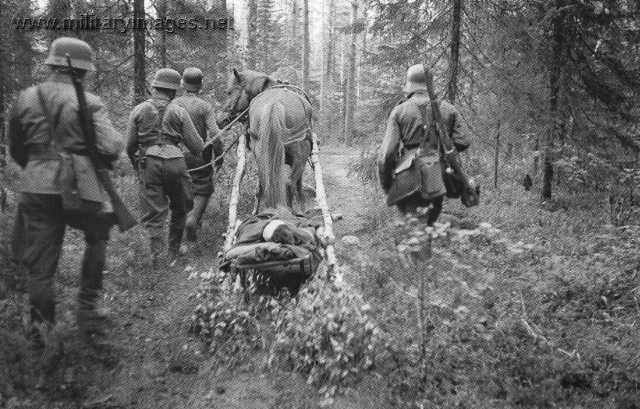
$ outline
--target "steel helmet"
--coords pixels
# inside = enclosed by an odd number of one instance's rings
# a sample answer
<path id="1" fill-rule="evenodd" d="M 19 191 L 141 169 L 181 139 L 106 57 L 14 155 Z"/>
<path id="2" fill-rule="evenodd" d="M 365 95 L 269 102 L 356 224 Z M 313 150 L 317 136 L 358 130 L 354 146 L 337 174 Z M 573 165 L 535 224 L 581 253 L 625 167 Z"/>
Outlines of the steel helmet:
<path id="1" fill-rule="evenodd" d="M 169 89 L 173 90 L 177 90 L 180 88 L 181 78 L 180 74 L 176 70 L 169 68 L 161 68 L 156 72 L 153 80 L 151 84 L 152 87 Z"/>
<path id="2" fill-rule="evenodd" d="M 95 71 L 95 66 L 93 62 L 93 51 L 89 44 L 79 39 L 71 37 L 59 37 L 52 42 L 49 50 L 49 54 L 44 64 L 52 66 L 68 67 L 67 58 L 67 54 L 70 58 L 72 67 L 77 69 Z"/>
<path id="3" fill-rule="evenodd" d="M 188 67 L 183 71 L 182 84 L 186 91 L 198 91 L 202 87 L 203 77 L 203 73 L 199 68 L 195 67 Z"/>
<path id="4" fill-rule="evenodd" d="M 417 64 L 410 67 L 407 71 L 406 79 L 406 83 L 404 88 L 404 92 L 408 94 L 418 91 L 426 91 L 427 89 L 425 79 L 425 73 L 423 64 Z"/>

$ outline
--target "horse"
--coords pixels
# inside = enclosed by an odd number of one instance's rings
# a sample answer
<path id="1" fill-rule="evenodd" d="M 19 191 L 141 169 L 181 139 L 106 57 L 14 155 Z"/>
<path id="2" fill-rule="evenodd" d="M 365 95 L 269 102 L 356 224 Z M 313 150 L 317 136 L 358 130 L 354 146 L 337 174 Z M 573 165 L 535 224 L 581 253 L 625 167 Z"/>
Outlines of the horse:
<path id="1" fill-rule="evenodd" d="M 258 186 L 253 214 L 257 214 L 263 201 L 266 207 L 276 208 L 285 205 L 293 210 L 294 195 L 303 213 L 305 209 L 305 204 L 302 180 L 304 169 L 312 150 L 311 133 L 311 120 L 312 114 L 311 105 L 304 93 L 296 87 L 279 83 L 268 75 L 257 71 L 247 70 L 240 72 L 233 68 L 227 91 L 227 99 L 223 106 L 223 110 L 231 115 L 238 114 L 248 108 L 248 125 L 249 145 L 256 160 L 258 171 Z M 288 181 L 284 173 L 284 165 L 288 165 L 290 169 Z"/>

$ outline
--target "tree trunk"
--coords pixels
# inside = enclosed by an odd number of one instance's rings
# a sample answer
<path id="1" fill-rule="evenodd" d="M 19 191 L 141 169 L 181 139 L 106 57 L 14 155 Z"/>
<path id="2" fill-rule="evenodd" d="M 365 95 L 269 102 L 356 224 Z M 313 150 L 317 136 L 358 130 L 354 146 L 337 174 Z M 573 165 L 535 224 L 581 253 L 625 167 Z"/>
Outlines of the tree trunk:
<path id="1" fill-rule="evenodd" d="M 298 14 L 298 7 L 297 0 L 292 0 L 291 7 L 290 25 L 289 40 L 288 38 L 289 53 L 288 57 L 290 61 L 290 65 L 294 68 L 298 67 L 298 63 L 300 62 L 299 46 L 298 25 L 299 21 Z"/>
<path id="2" fill-rule="evenodd" d="M 5 98 L 7 88 L 8 80 L 6 65 L 6 64 L 0 64 L 0 144 L 6 144 L 5 137 L 5 123 L 6 119 L 5 112 L 6 112 L 5 105 L 6 105 Z M 7 56 L 5 50 L 5 45 L 7 44 L 7 40 L 4 35 L 5 31 L 0 28 L 0 61 L 7 61 Z M 1 162 L 5 159 L 4 156 L 0 158 L 0 168 L 5 164 Z M 0 155 L 5 153 L 0 148 Z M 0 9 L 0 14 L 3 12 Z M 4 21 L 4 19 L 0 20 L 0 21 Z"/>
<path id="3" fill-rule="evenodd" d="M 133 29 L 134 43 L 134 104 L 137 104 L 145 100 L 146 96 L 146 92 L 145 81 L 146 77 L 145 68 L 145 29 Z M 144 0 L 134 0 L 134 20 L 137 22 L 145 18 L 145 9 Z"/>
<path id="4" fill-rule="evenodd" d="M 356 52 L 357 32 L 355 27 L 357 19 L 358 7 L 358 1 L 352 1 L 351 35 L 351 39 L 348 66 L 348 72 L 346 80 L 346 89 L 344 125 L 344 141 L 346 145 L 350 143 L 353 131 L 354 113 L 356 104 L 355 97 L 355 83 L 356 61 Z"/>
<path id="5" fill-rule="evenodd" d="M 540 136 L 536 135 L 535 139 L 534 148 L 535 155 L 533 159 L 533 176 L 537 176 L 539 171 L 540 153 Z"/>
<path id="6" fill-rule="evenodd" d="M 160 67 L 167 67 L 167 38 L 165 30 L 160 30 L 160 37 L 159 41 L 158 52 L 160 60 Z M 165 21 L 167 14 L 167 5 L 166 0 L 159 0 L 160 2 L 158 9 L 158 17 L 163 21 Z"/>
<path id="7" fill-rule="evenodd" d="M 216 87 L 226 85 L 226 76 L 229 70 L 230 57 L 227 55 L 230 33 L 235 30 L 219 30 L 210 30 L 209 39 L 211 43 L 211 49 L 215 58 L 208 60 L 209 65 L 208 69 L 213 69 L 215 77 L 214 83 Z M 226 18 L 230 17 L 227 7 L 227 0 L 214 0 L 212 6 L 208 14 L 215 16 L 220 16 L 220 18 Z"/>
<path id="8" fill-rule="evenodd" d="M 552 21 L 552 60 L 550 65 L 549 78 L 550 93 L 549 104 L 549 109 L 551 121 L 551 126 L 549 132 L 547 132 L 544 149 L 542 199 L 545 200 L 552 198 L 553 164 L 553 148 L 555 140 L 557 140 L 562 129 L 559 107 L 561 73 L 562 41 L 563 43 L 562 32 L 563 13 L 559 13 Z"/>
<path id="9" fill-rule="evenodd" d="M 304 24 L 303 31 L 303 47 L 302 64 L 303 84 L 303 88 L 305 92 L 309 93 L 310 87 L 309 70 L 310 72 L 310 55 L 309 12 L 309 0 L 303 0 L 303 18 Z"/>
<path id="10" fill-rule="evenodd" d="M 329 133 L 330 115 L 330 111 L 332 106 L 330 93 L 335 91 L 334 87 L 335 57 L 335 37 L 334 32 L 335 10 L 335 0 L 329 0 L 328 7 L 328 12 L 323 17 L 323 21 L 326 26 L 326 43 L 323 42 L 322 48 L 324 57 L 323 61 L 322 80 L 325 90 L 323 94 L 321 113 L 320 111 L 321 128 L 325 133 Z"/>
<path id="11" fill-rule="evenodd" d="M 257 37 L 256 33 L 257 27 L 257 0 L 249 0 L 248 9 L 248 27 L 247 50 L 248 54 L 247 59 L 248 69 L 255 69 L 256 67 Z"/>
<path id="12" fill-rule="evenodd" d="M 500 131 L 501 125 L 499 120 L 498 122 L 497 131 L 495 144 L 494 167 L 494 188 L 498 189 L 498 178 L 499 164 L 500 142 Z"/>
<path id="13" fill-rule="evenodd" d="M 330 81 L 329 85 L 332 84 L 335 78 L 336 52 L 336 45 L 335 47 L 336 40 L 335 27 L 336 13 L 336 9 L 335 0 L 329 0 L 329 11 L 328 16 L 329 22 L 328 27 L 329 35 L 326 53 L 327 53 L 327 63 L 326 67 L 327 71 L 326 73 L 327 77 Z"/>
<path id="14" fill-rule="evenodd" d="M 61 22 L 66 18 L 71 17 L 71 3 L 67 0 L 49 0 L 49 4 L 48 11 L 49 17 L 54 18 Z M 63 36 L 68 35 L 64 30 L 47 30 L 50 42 L 54 40 L 59 37 Z"/>
<path id="15" fill-rule="evenodd" d="M 450 67 L 450 74 L 447 95 L 448 100 L 454 105 L 457 94 L 457 86 L 459 67 L 460 34 L 462 4 L 463 0 L 453 0 L 453 8 L 451 32 L 450 59 L 449 63 Z"/>
<path id="16" fill-rule="evenodd" d="M 321 15 L 322 22 L 321 29 L 321 48 L 322 56 L 321 54 L 322 71 L 320 81 L 320 105 L 319 114 L 321 126 L 324 126 L 324 117 L 326 106 L 326 94 L 327 90 L 326 71 L 325 69 L 327 56 L 326 49 L 326 40 L 327 22 L 325 16 L 325 12 L 326 0 L 322 0 Z"/>

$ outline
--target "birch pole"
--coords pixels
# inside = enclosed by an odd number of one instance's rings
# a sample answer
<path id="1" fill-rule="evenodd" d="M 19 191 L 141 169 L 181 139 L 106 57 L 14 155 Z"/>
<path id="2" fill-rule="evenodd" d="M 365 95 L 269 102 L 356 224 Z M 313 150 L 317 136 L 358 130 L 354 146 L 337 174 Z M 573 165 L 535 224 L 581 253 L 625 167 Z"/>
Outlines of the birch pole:
<path id="1" fill-rule="evenodd" d="M 322 174 L 322 170 L 319 159 L 319 151 L 316 133 L 312 133 L 312 147 L 311 160 L 313 165 L 314 171 L 316 190 L 316 200 L 322 212 L 323 219 L 324 223 L 325 237 L 327 243 L 326 250 L 326 260 L 328 265 L 327 272 L 327 278 L 329 279 L 333 278 L 336 262 L 336 258 L 333 245 L 335 241 L 335 237 L 333 231 L 332 218 L 328 207 Z"/>
<path id="2" fill-rule="evenodd" d="M 237 217 L 237 210 L 240 192 L 240 184 L 243 177 L 246 159 L 246 139 L 243 135 L 239 137 L 237 151 L 237 162 L 236 171 L 234 176 L 231 194 L 229 205 L 228 226 L 225 238 L 224 248 L 224 253 L 228 252 L 234 244 L 235 234 L 240 223 Z"/>

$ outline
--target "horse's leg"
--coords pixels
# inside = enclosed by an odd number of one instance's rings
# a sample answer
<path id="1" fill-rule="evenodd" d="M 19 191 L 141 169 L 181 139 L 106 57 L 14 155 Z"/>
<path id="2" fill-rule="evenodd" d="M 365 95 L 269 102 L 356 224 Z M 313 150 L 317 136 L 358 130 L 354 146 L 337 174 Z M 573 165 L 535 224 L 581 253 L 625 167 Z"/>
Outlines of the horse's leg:
<path id="1" fill-rule="evenodd" d="M 303 212 L 306 210 L 305 202 L 302 187 L 302 178 L 306 161 L 305 163 L 306 158 L 300 156 L 301 151 L 300 149 L 296 149 L 291 171 L 291 175 L 289 180 L 290 190 L 291 196 L 293 197 L 295 191 L 296 199 L 300 207 L 300 211 Z"/>
<path id="2" fill-rule="evenodd" d="M 287 144 L 284 148 L 284 162 L 287 167 L 287 174 L 285 178 L 285 182 L 287 197 L 287 205 L 293 212 L 293 199 L 295 188 L 293 184 L 293 174 L 295 166 L 295 162 L 296 154 L 295 144 Z"/>
<path id="3" fill-rule="evenodd" d="M 284 172 L 282 174 L 282 182 L 285 187 L 285 194 L 286 204 L 293 212 L 293 196 L 294 192 L 293 187 L 291 183 L 291 177 L 293 170 L 292 164 L 288 163 L 285 158 Z"/>
<path id="4" fill-rule="evenodd" d="M 254 208 L 253 211 L 253 215 L 257 215 L 259 211 L 261 202 L 261 199 L 263 195 L 263 187 L 262 183 L 258 180 L 256 191 Z"/>
<path id="5" fill-rule="evenodd" d="M 257 215 L 260 209 L 261 200 L 264 192 L 262 177 L 261 173 L 262 172 L 258 171 L 258 180 L 256 188 L 255 200 L 253 212 L 253 215 Z M 254 151 L 254 157 L 258 166 L 262 163 L 260 162 L 256 151 Z"/>
<path id="6" fill-rule="evenodd" d="M 296 187 L 297 197 L 300 204 L 302 214 L 306 211 L 306 199 L 304 195 L 303 184 L 303 176 L 307 161 L 311 155 L 312 145 L 311 141 L 305 139 L 299 143 L 299 148 L 296 162 L 299 170 L 296 179 L 291 179 L 296 181 Z"/>
<path id="7" fill-rule="evenodd" d="M 287 202 L 287 206 L 293 210 L 293 206 L 294 188 L 290 180 L 289 179 L 286 183 L 286 191 L 287 195 L 286 196 Z"/>
<path id="8" fill-rule="evenodd" d="M 296 188 L 298 200 L 300 204 L 301 209 L 301 213 L 304 213 L 306 210 L 306 199 L 304 195 L 303 188 L 303 182 L 302 173 L 296 183 Z M 304 170 L 304 163 L 303 161 L 302 169 Z"/>

